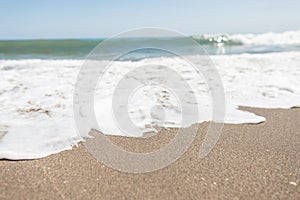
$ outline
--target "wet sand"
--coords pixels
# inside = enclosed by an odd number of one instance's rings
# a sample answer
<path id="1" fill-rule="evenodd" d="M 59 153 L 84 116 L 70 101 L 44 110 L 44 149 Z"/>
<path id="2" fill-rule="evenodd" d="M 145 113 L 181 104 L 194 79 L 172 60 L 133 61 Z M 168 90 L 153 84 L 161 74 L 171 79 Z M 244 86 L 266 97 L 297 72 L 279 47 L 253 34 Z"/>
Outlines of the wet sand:
<path id="1" fill-rule="evenodd" d="M 158 171 L 141 174 L 132 174 L 116 171 L 98 162 L 90 155 L 82 144 L 70 151 L 66 151 L 61 153 L 37 160 L 12 161 L 4 160 L 0 161 L 0 199 L 142 199 L 300 199 L 300 109 L 264 109 L 242 108 L 256 113 L 267 118 L 267 122 L 259 124 L 225 125 L 221 136 L 215 148 L 203 159 L 198 159 L 198 152 L 209 123 L 202 123 L 194 142 L 183 156 L 171 165 Z M 113 142 L 126 149 L 137 152 L 143 152 L 157 149 L 171 140 L 174 135 L 175 130 L 164 130 L 157 135 L 147 139 L 138 139 L 119 137 L 110 137 Z"/>

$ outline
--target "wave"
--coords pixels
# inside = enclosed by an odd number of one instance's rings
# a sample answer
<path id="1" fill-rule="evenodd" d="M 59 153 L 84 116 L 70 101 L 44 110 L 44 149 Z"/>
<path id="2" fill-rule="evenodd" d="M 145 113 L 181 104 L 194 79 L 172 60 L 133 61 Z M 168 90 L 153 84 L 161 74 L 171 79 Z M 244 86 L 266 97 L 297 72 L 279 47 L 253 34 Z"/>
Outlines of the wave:
<path id="1" fill-rule="evenodd" d="M 296 30 L 298 31 L 288 31 L 280 33 L 273 33 L 273 32 L 258 34 L 223 34 L 207 35 L 193 36 L 192 38 L 199 42 L 201 44 L 205 45 L 207 44 L 212 45 L 216 44 L 223 43 L 226 45 L 300 45 L 300 30 Z"/>

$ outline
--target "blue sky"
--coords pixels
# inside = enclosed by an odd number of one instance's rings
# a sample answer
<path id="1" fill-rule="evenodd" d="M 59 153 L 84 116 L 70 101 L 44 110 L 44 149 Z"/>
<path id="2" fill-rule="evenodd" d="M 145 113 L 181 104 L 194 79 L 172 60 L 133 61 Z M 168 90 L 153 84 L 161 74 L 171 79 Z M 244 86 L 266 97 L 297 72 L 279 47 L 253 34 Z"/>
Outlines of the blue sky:
<path id="1" fill-rule="evenodd" d="M 159 27 L 177 30 L 187 35 L 211 33 L 243 33 L 280 32 L 288 30 L 296 30 L 300 29 L 300 0 L 249 0 L 245 1 L 241 0 L 187 0 L 183 1 L 169 0 L 109 0 L 105 1 L 101 0 L 60 0 L 0 0 L 0 39 L 23 38 L 92 38 L 107 37 L 114 34 L 131 29 L 142 27 Z"/>

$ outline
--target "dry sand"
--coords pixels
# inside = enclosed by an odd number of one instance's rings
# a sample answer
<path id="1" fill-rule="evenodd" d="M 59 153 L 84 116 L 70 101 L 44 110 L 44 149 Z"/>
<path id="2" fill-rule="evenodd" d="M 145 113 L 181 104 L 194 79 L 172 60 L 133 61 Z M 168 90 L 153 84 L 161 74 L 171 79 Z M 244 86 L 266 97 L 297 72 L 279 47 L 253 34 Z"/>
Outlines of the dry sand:
<path id="1" fill-rule="evenodd" d="M 217 144 L 207 157 L 203 159 L 198 159 L 198 151 L 209 123 L 201 123 L 199 132 L 192 145 L 184 155 L 170 166 L 158 171 L 142 174 L 130 174 L 113 170 L 96 161 L 87 151 L 82 144 L 70 151 L 66 151 L 43 159 L 27 161 L 0 161 L 0 199 L 209 199 L 300 199 L 300 109 L 264 109 L 244 108 L 267 118 L 267 122 L 259 124 L 225 125 L 221 136 Z M 146 139 L 139 139 L 111 137 L 114 142 L 129 150 L 136 151 L 148 151 L 154 148 L 158 148 L 172 138 L 174 130 L 169 131 L 165 130 L 153 137 Z"/>

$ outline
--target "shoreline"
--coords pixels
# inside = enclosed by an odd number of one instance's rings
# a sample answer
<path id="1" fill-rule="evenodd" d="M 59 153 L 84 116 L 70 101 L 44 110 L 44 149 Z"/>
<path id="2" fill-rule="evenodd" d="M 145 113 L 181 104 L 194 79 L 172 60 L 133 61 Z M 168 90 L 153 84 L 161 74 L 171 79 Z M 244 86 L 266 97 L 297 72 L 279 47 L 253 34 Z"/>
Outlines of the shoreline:
<path id="1" fill-rule="evenodd" d="M 198 152 L 206 129 L 209 123 L 200 123 L 197 135 L 189 149 L 174 163 L 158 171 L 142 174 L 132 174 L 116 171 L 98 162 L 90 155 L 82 144 L 70 150 L 35 160 L 22 160 L 18 161 L 0 160 L 1 187 L 0 198 L 4 199 L 37 198 L 43 198 L 90 199 L 94 198 L 109 199 L 126 199 L 130 198 L 155 199 L 182 198 L 196 199 L 203 198 L 270 199 L 280 198 L 287 199 L 300 199 L 300 108 L 284 109 L 263 109 L 242 107 L 241 109 L 253 112 L 266 118 L 265 123 L 253 124 L 225 124 L 219 141 L 212 151 L 203 159 L 198 159 Z M 174 129 L 162 131 L 155 136 L 147 139 L 139 139 L 109 136 L 115 144 L 131 151 L 141 152 L 156 149 L 169 142 L 174 134 Z"/>

